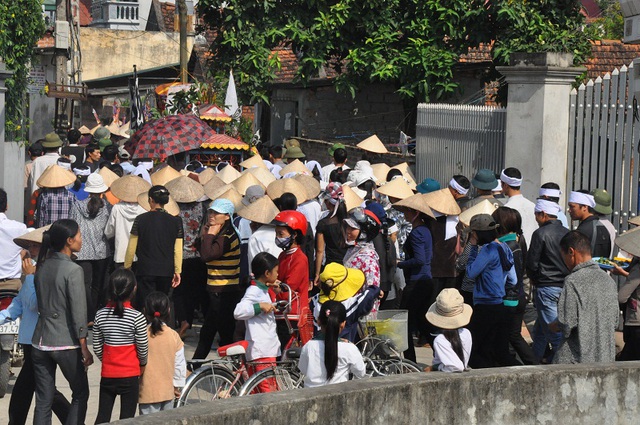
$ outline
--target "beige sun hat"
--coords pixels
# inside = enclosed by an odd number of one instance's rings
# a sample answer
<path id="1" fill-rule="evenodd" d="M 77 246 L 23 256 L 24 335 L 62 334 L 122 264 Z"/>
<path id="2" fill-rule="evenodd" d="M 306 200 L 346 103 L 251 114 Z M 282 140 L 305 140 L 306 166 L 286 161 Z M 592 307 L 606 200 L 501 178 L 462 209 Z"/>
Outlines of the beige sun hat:
<path id="1" fill-rule="evenodd" d="M 111 187 L 112 183 L 120 177 L 112 171 L 107 167 L 105 166 L 106 167 L 102 167 L 98 173 L 103 179 L 105 184 L 109 187 Z"/>
<path id="2" fill-rule="evenodd" d="M 295 159 L 283 168 L 279 172 L 281 176 L 285 176 L 287 174 L 292 173 L 296 173 L 309 174 L 309 170 L 299 159 Z"/>
<path id="3" fill-rule="evenodd" d="M 471 221 L 472 217 L 478 214 L 487 214 L 491 215 L 497 208 L 497 205 L 486 199 L 466 210 L 459 215 L 459 220 L 463 225 L 469 226 Z"/>
<path id="4" fill-rule="evenodd" d="M 170 193 L 173 200 L 180 203 L 188 203 L 195 202 L 202 198 L 205 194 L 203 186 L 193 179 L 186 176 L 181 176 L 168 182 L 165 186 Z"/>
<path id="5" fill-rule="evenodd" d="M 447 186 L 447 188 L 424 194 L 425 199 L 427 203 L 432 210 L 444 215 L 458 215 L 462 212 L 451 192 Z"/>
<path id="6" fill-rule="evenodd" d="M 381 194 L 399 199 L 406 199 L 414 194 L 407 182 L 402 178 L 399 175 L 398 178 L 393 179 L 392 181 L 384 184 L 377 189 L 377 192 Z"/>
<path id="7" fill-rule="evenodd" d="M 103 126 L 99 124 L 97 125 L 90 130 L 90 134 L 92 135 L 95 134 L 95 133 L 98 129 L 103 127 Z"/>
<path id="8" fill-rule="evenodd" d="M 409 181 L 409 186 L 413 189 L 411 190 L 416 190 L 416 185 L 417 185 L 415 176 L 411 170 L 410 165 L 406 162 L 402 163 L 390 168 L 400 170 L 405 178 Z"/>
<path id="9" fill-rule="evenodd" d="M 45 170 L 36 182 L 39 187 L 44 188 L 59 188 L 64 187 L 73 183 L 76 181 L 76 177 L 74 173 L 56 164 L 52 164 Z"/>
<path id="10" fill-rule="evenodd" d="M 218 178 L 220 178 L 225 184 L 229 184 L 233 182 L 235 180 L 241 176 L 240 172 L 236 170 L 233 166 L 229 164 L 229 165 L 225 166 L 221 171 L 216 174 Z"/>
<path id="11" fill-rule="evenodd" d="M 19 237 L 13 239 L 13 242 L 17 245 L 25 249 L 29 249 L 29 246 L 35 244 L 41 244 L 43 239 L 44 232 L 48 230 L 52 225 L 48 225 L 34 230 L 32 230 Z"/>
<path id="12" fill-rule="evenodd" d="M 407 198 L 399 201 L 392 205 L 396 207 L 400 207 L 409 208 L 423 213 L 435 219 L 434 213 L 427 202 L 425 198 L 426 195 L 420 194 L 418 193 Z"/>
<path id="13" fill-rule="evenodd" d="M 238 164 L 242 167 L 248 169 L 254 167 L 262 168 L 268 170 L 267 165 L 263 162 L 263 158 L 257 153 L 250 157 L 251 158 L 246 159 Z"/>
<path id="14" fill-rule="evenodd" d="M 372 135 L 359 143 L 356 146 L 366 151 L 377 153 L 381 154 L 388 153 L 388 151 L 380 139 L 376 135 Z"/>
<path id="15" fill-rule="evenodd" d="M 119 132 L 117 134 L 118 136 L 129 139 L 130 137 L 130 122 L 127 122 L 119 128 Z"/>
<path id="16" fill-rule="evenodd" d="M 254 186 L 259 186 L 266 189 L 266 186 L 258 179 L 251 173 L 247 173 L 242 175 L 235 180 L 231 183 L 236 190 L 243 196 L 246 194 L 247 188 Z"/>
<path id="17" fill-rule="evenodd" d="M 365 200 L 357 194 L 351 187 L 346 185 L 342 185 L 342 189 L 344 198 L 345 205 L 347 212 L 348 212 L 357 207 L 361 207 Z"/>
<path id="18" fill-rule="evenodd" d="M 215 171 L 213 168 L 207 167 L 209 168 L 206 168 L 198 174 L 198 180 L 200 184 L 204 186 L 207 183 L 215 176 Z"/>
<path id="19" fill-rule="evenodd" d="M 319 195 L 321 191 L 320 182 L 313 177 L 309 175 L 303 174 L 299 174 L 294 177 L 294 181 L 295 180 L 299 182 L 304 186 L 307 193 L 308 199 L 314 199 Z"/>
<path id="20" fill-rule="evenodd" d="M 441 329 L 457 329 L 465 326 L 469 324 L 473 311 L 472 307 L 464 302 L 464 299 L 458 290 L 454 288 L 444 288 L 437 297 L 435 302 L 430 306 L 426 315 L 426 319 L 435 326 Z"/>
<path id="21" fill-rule="evenodd" d="M 243 197 L 238 192 L 230 183 L 220 188 L 216 192 L 218 193 L 213 193 L 214 197 L 210 199 L 214 200 L 220 198 L 230 200 L 234 206 L 236 212 L 243 207 L 242 201 Z"/>
<path id="22" fill-rule="evenodd" d="M 263 185 L 267 186 L 271 183 L 277 179 L 267 168 L 256 167 L 252 167 L 247 169 L 242 172 L 244 174 L 249 173 L 255 176 L 259 181 L 263 183 Z"/>
<path id="23" fill-rule="evenodd" d="M 207 183 L 203 185 L 203 188 L 205 192 L 205 194 L 208 198 L 213 199 L 215 199 L 211 197 L 216 193 L 216 191 L 222 187 L 226 186 L 226 185 L 219 177 L 214 175 Z"/>
<path id="24" fill-rule="evenodd" d="M 83 135 L 92 134 L 90 129 L 84 125 L 83 125 L 77 130 Z"/>
<path id="25" fill-rule="evenodd" d="M 615 238 L 615 244 L 622 250 L 636 257 L 640 257 L 640 227 L 629 230 Z"/>
<path id="26" fill-rule="evenodd" d="M 112 194 L 121 201 L 136 203 L 138 202 L 138 195 L 144 192 L 148 192 L 151 187 L 149 183 L 140 177 L 135 175 L 126 175 L 115 180 L 110 187 Z"/>
<path id="27" fill-rule="evenodd" d="M 238 215 L 250 221 L 263 224 L 270 224 L 279 212 L 279 210 L 268 195 L 264 195 L 264 196 L 250 204 L 242 208 L 238 211 Z"/>
<path id="28" fill-rule="evenodd" d="M 640 216 L 636 216 L 631 218 L 628 220 L 628 223 L 636 226 L 640 226 Z"/>
<path id="29" fill-rule="evenodd" d="M 387 175 L 391 168 L 390 166 L 385 163 L 378 163 L 374 164 L 370 164 L 374 175 L 377 180 L 377 184 L 380 185 L 385 183 Z"/>
<path id="30" fill-rule="evenodd" d="M 153 185 L 160 185 L 164 186 L 168 182 L 181 176 L 180 172 L 176 170 L 172 167 L 167 165 L 150 175 L 151 181 Z"/>
<path id="31" fill-rule="evenodd" d="M 164 207 L 165 211 L 167 211 L 170 215 L 174 216 L 178 216 L 180 209 L 178 205 L 174 199 L 169 195 L 169 201 Z M 150 211 L 151 209 L 149 202 L 148 190 L 141 193 L 137 196 L 137 201 L 140 206 L 147 211 Z"/>
<path id="32" fill-rule="evenodd" d="M 307 191 L 303 184 L 292 178 L 282 178 L 284 179 L 277 180 L 271 183 L 267 188 L 267 195 L 273 200 L 280 198 L 285 193 L 291 193 L 295 195 L 299 205 L 300 204 L 308 200 L 309 200 Z"/>
<path id="33" fill-rule="evenodd" d="M 107 126 L 107 128 L 111 133 L 113 135 L 120 136 L 120 127 L 114 120 L 112 123 Z"/>

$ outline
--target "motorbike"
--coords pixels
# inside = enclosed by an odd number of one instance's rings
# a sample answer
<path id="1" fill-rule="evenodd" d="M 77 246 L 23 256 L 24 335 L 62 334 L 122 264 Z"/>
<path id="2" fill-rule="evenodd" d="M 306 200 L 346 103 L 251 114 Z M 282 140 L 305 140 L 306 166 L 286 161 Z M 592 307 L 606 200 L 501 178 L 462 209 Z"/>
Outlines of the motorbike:
<path id="1" fill-rule="evenodd" d="M 0 325 L 0 398 L 4 397 L 7 390 L 12 366 L 17 367 L 21 365 L 23 358 L 23 352 L 21 347 L 18 342 L 18 334 L 20 323 L 20 318 Z M 6 309 L 17 295 L 18 291 L 14 289 L 0 289 L 0 311 Z"/>

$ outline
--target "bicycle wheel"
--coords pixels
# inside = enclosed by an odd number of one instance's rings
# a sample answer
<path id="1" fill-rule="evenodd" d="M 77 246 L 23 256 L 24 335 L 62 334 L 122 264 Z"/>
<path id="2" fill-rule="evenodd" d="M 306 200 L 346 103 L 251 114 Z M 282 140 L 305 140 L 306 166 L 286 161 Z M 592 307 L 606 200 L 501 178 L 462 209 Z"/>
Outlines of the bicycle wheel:
<path id="1" fill-rule="evenodd" d="M 404 374 L 409 373 L 422 372 L 419 366 L 415 363 L 409 360 L 396 358 L 397 359 L 389 359 L 390 364 L 388 366 L 392 374 Z"/>
<path id="2" fill-rule="evenodd" d="M 372 377 L 379 376 L 385 376 L 399 374 L 412 373 L 421 371 L 417 364 L 411 361 L 399 358 L 375 359 L 368 358 L 367 365 L 367 375 Z"/>
<path id="3" fill-rule="evenodd" d="M 270 392 L 283 391 L 303 387 L 303 377 L 299 372 L 286 368 L 277 367 L 275 368 L 262 370 L 258 373 L 250 377 L 240 389 L 239 396 L 263 393 L 260 389 L 260 385 L 268 381 L 271 388 Z"/>
<path id="4" fill-rule="evenodd" d="M 206 402 L 218 399 L 238 396 L 240 385 L 237 381 L 234 385 L 235 376 L 232 372 L 225 368 L 220 366 L 203 366 L 189 378 L 185 386 L 179 399 L 177 400 L 176 407 Z"/>

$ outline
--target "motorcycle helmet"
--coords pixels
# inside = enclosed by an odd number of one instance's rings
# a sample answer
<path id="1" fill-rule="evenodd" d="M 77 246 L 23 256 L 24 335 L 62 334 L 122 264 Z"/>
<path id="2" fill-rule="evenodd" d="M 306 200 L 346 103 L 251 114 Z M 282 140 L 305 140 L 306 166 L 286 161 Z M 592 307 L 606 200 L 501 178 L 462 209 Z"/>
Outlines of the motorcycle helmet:
<path id="1" fill-rule="evenodd" d="M 357 240 L 359 242 L 370 242 L 380 233 L 381 227 L 381 223 L 377 216 L 372 212 L 357 206 L 351 211 L 348 218 L 343 221 L 350 227 L 360 230 Z"/>

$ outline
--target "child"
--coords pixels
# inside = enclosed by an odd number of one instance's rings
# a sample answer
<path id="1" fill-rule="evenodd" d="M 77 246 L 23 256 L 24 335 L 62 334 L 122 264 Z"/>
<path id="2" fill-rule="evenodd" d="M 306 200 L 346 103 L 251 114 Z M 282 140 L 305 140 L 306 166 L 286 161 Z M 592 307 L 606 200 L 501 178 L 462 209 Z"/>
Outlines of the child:
<path id="1" fill-rule="evenodd" d="M 245 339 L 249 341 L 247 356 L 247 360 L 258 363 L 253 366 L 254 373 L 272 366 L 280 354 L 280 344 L 278 338 L 273 304 L 269 291 L 270 287 L 274 293 L 279 293 L 278 268 L 278 260 L 272 255 L 266 252 L 262 252 L 255 256 L 251 263 L 251 268 L 256 279 L 247 289 L 243 298 L 235 307 L 234 316 L 236 320 L 244 320 L 246 324 Z M 260 388 L 260 392 L 268 392 L 273 390 L 272 383 L 266 382 Z"/>
<path id="2" fill-rule="evenodd" d="M 120 419 L 130 418 L 135 416 L 139 387 L 139 378 L 147 364 L 148 338 L 146 331 L 146 322 L 144 316 L 132 307 L 130 302 L 135 293 L 136 287 L 136 280 L 133 272 L 126 269 L 118 269 L 111 275 L 109 284 L 110 300 L 106 307 L 101 309 L 96 313 L 93 330 L 93 348 L 95 353 L 102 362 L 99 404 L 96 424 L 110 422 L 114 402 L 117 395 L 121 397 Z"/>
<path id="3" fill-rule="evenodd" d="M 322 304 L 319 315 L 319 320 L 322 333 L 319 338 L 315 338 L 303 346 L 299 362 L 299 369 L 305 375 L 304 384 L 305 388 L 315 387 L 348 381 L 349 374 L 353 374 L 357 380 L 365 376 L 365 366 L 361 353 L 355 345 L 347 341 L 339 340 L 339 335 L 346 324 L 346 310 L 341 302 L 330 300 Z"/>
<path id="4" fill-rule="evenodd" d="M 150 324 L 148 329 L 149 335 L 149 349 L 148 366 L 145 371 L 140 382 L 139 405 L 139 413 L 143 415 L 173 408 L 174 398 L 179 395 L 179 389 L 185 386 L 186 372 L 186 363 L 184 355 L 184 345 L 177 332 L 165 325 L 170 319 L 170 301 L 167 295 L 160 292 L 151 292 L 145 300 L 145 313 Z"/>
<path id="5" fill-rule="evenodd" d="M 435 326 L 443 330 L 441 334 L 435 338 L 433 347 L 434 351 L 433 367 L 429 367 L 426 371 L 460 372 L 466 371 L 472 347 L 471 333 L 464 327 L 469 323 L 473 310 L 469 305 L 464 303 L 464 299 L 457 289 L 447 288 L 442 290 L 426 314 L 427 320 Z"/>

